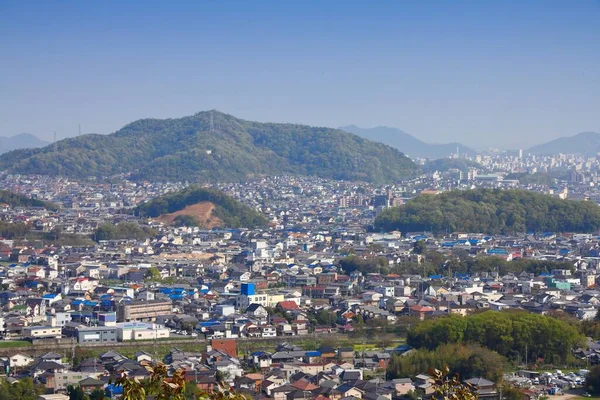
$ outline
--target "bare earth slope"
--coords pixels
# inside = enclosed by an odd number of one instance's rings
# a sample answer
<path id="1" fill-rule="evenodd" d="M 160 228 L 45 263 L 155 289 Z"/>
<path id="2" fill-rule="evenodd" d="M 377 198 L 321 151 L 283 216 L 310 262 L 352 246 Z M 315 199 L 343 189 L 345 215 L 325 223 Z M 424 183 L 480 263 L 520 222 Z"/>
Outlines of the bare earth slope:
<path id="1" fill-rule="evenodd" d="M 156 218 L 156 220 L 165 224 L 172 224 L 176 217 L 182 215 L 190 216 L 196 219 L 202 228 L 211 229 L 222 225 L 222 221 L 218 218 L 212 215 L 212 211 L 214 210 L 215 206 L 212 202 L 204 201 L 199 203 L 187 206 L 183 209 L 172 213 L 162 215 Z"/>

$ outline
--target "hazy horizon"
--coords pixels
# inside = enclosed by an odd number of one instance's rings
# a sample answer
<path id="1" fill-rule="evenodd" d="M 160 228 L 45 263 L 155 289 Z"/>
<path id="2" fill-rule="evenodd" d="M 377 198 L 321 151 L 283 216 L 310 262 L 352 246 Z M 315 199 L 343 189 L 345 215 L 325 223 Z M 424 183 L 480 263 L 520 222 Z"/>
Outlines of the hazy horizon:
<path id="1" fill-rule="evenodd" d="M 266 1 L 257 3 L 227 2 L 201 4 L 185 1 L 174 4 L 150 1 L 87 3 L 71 2 L 5 2 L 0 5 L 3 61 L 0 65 L 1 108 L 0 137 L 27 132 L 49 141 L 56 130 L 58 139 L 77 135 L 79 123 L 83 132 L 108 134 L 139 118 L 177 118 L 213 108 L 245 119 L 266 122 L 284 122 L 333 127 L 355 125 L 366 128 L 380 126 L 395 127 L 428 143 L 460 142 L 472 148 L 522 148 L 586 131 L 600 132 L 600 82 L 598 40 L 600 32 L 600 2 L 596 0 L 573 2 L 538 0 L 525 3 L 519 1 L 395 2 L 368 4 L 360 2 L 304 2 L 297 4 Z"/>

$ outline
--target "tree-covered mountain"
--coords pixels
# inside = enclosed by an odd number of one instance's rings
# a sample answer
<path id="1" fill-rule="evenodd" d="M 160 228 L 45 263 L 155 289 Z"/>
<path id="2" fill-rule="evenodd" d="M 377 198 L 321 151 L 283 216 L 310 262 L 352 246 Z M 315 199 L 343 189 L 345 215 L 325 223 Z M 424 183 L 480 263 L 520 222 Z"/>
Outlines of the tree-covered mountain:
<path id="1" fill-rule="evenodd" d="M 402 206 L 386 209 L 375 218 L 375 230 L 382 230 L 450 232 L 456 231 L 467 232 L 477 232 L 489 234 L 533 231 L 538 232 L 550 231 L 561 232 L 592 232 L 600 228 L 600 206 L 592 202 L 563 200 L 546 195 L 523 190 L 478 189 L 474 190 L 445 192 L 439 195 L 422 195 L 412 199 Z"/>
<path id="2" fill-rule="evenodd" d="M 145 119 L 136 121 L 109 135 L 90 134 L 62 140 L 53 145 L 40 149 L 17 150 L 0 156 L 0 168 L 15 173 L 32 173 L 48 175 L 62 175 L 78 178 L 91 176 L 106 177 L 121 173 L 131 173 L 134 179 L 171 180 L 188 180 L 197 182 L 242 180 L 261 174 L 288 174 L 311 175 L 327 178 L 379 182 L 392 182 L 414 175 L 417 170 L 415 164 L 396 149 L 364 139 L 340 130 L 292 124 L 261 123 L 242 120 L 217 111 L 208 111 L 177 119 Z"/>
<path id="3" fill-rule="evenodd" d="M 405 132 L 400 129 L 382 126 L 371 128 L 363 128 L 353 125 L 342 127 L 339 128 L 343 130 L 355 134 L 364 138 L 385 144 L 400 150 L 411 158 L 429 158 L 433 159 L 446 157 L 457 152 L 457 147 L 461 155 L 462 154 L 473 156 L 477 153 L 472 149 L 459 143 L 437 144 L 428 144 Z"/>
<path id="4" fill-rule="evenodd" d="M 211 202 L 214 206 L 212 212 L 213 216 L 219 219 L 222 227 L 239 228 L 237 227 L 252 228 L 264 226 L 269 222 L 261 213 L 245 205 L 226 194 L 217 190 L 192 186 L 183 190 L 165 195 L 139 205 L 132 211 L 137 215 L 151 217 L 155 218 L 165 214 L 174 213 L 184 209 L 189 206 L 203 202 Z"/>
<path id="5" fill-rule="evenodd" d="M 594 156 L 598 153 L 600 153 L 600 133 L 594 132 L 583 132 L 570 137 L 563 137 L 550 141 L 546 143 L 534 146 L 526 150 L 526 153 L 537 155 L 550 155 L 562 153 L 565 154 L 582 154 L 588 156 Z"/>
<path id="6" fill-rule="evenodd" d="M 23 133 L 9 137 L 0 136 L 0 154 L 8 152 L 14 150 L 19 149 L 38 148 L 46 146 L 50 143 L 42 140 L 32 134 L 24 133 Z"/>

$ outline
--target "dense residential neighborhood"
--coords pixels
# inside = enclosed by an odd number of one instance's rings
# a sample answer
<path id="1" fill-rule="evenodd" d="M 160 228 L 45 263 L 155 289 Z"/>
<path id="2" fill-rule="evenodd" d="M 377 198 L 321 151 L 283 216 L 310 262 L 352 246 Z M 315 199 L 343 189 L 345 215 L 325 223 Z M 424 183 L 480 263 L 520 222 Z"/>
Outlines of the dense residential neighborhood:
<path id="1" fill-rule="evenodd" d="M 242 184 L 224 184 L 217 187 L 268 216 L 268 226 L 251 230 L 170 225 L 127 213 L 136 204 L 182 188 L 187 184 L 134 183 L 124 179 L 112 184 L 12 175 L 1 180 L 0 187 L 61 205 L 59 209 L 2 206 L 1 219 L 10 225 L 25 221 L 36 235 L 24 240 L 0 239 L 1 333 L 7 343 L 24 343 L 21 347 L 3 350 L 0 365 L 11 379 L 28 376 L 51 393 L 64 393 L 70 385 L 80 386 L 84 392 L 103 391 L 108 396 L 118 396 L 123 387 L 113 384 L 122 370 L 135 380 L 149 376 L 144 364 L 163 361 L 171 371 L 185 369 L 185 379 L 208 391 L 221 381 L 256 398 L 291 399 L 394 398 L 407 395 L 420 397 L 431 394 L 432 380 L 425 370 L 413 377 L 396 377 L 387 371 L 391 359 L 409 355 L 415 350 L 398 340 L 400 332 L 419 321 L 450 315 L 468 316 L 486 310 L 521 310 L 546 316 L 559 312 L 581 321 L 593 321 L 600 306 L 599 269 L 600 236 L 573 232 L 533 232 L 491 236 L 477 232 L 396 232 L 382 233 L 369 231 L 375 216 L 383 209 L 404 203 L 422 183 L 411 181 L 402 186 L 379 186 L 296 177 L 272 177 Z M 534 397 L 581 384 L 581 376 L 521 373 L 504 378 L 523 388 L 523 396 Z M 100 225 L 134 223 L 153 233 L 145 237 L 91 241 Z M 471 377 L 482 398 L 500 398 L 500 386 L 480 376 Z M 600 345 L 593 341 L 573 355 L 592 365 L 599 362 Z M 486 266 L 472 265 L 473 259 Z"/>

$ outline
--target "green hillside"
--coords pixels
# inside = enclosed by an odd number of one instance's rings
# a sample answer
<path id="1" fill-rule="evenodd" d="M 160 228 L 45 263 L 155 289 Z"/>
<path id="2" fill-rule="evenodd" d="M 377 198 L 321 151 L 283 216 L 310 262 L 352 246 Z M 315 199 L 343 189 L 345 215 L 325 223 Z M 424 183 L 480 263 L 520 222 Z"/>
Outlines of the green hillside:
<path id="1" fill-rule="evenodd" d="M 375 182 L 392 182 L 415 175 L 417 171 L 415 164 L 397 150 L 379 143 L 372 142 L 341 130 L 290 124 L 261 123 L 242 120 L 215 110 L 177 119 L 143 119 L 129 124 L 111 135 L 85 135 L 63 140 L 42 149 L 17 150 L 0 156 L 0 168 L 13 173 L 55 175 L 83 178 L 88 176 L 105 177 L 128 172 L 135 179 L 162 180 L 188 180 L 196 182 L 239 181 L 261 174 L 273 175 L 288 174 L 312 175 L 326 178 Z"/>
<path id="2" fill-rule="evenodd" d="M 53 211 L 58 209 L 57 205 L 50 202 L 34 199 L 12 192 L 5 190 L 0 190 L 0 203 L 4 203 L 9 205 L 14 208 L 15 207 L 43 207 L 49 210 L 53 210 Z"/>
<path id="3" fill-rule="evenodd" d="M 382 230 L 450 232 L 456 231 L 469 232 L 478 232 L 490 234 L 532 231 L 539 232 L 549 231 L 562 232 L 592 232 L 600 228 L 600 206 L 591 202 L 562 200 L 547 195 L 521 190 L 502 190 L 479 189 L 475 190 L 446 192 L 439 195 L 421 195 L 401 206 L 384 210 L 375 220 L 375 230 Z"/>
<path id="4" fill-rule="evenodd" d="M 215 207 L 212 212 L 213 216 L 219 218 L 222 222 L 223 227 L 238 228 L 238 227 L 251 228 L 265 226 L 268 221 L 261 213 L 243 204 L 224 193 L 218 190 L 195 187 L 191 187 L 180 191 L 162 196 L 140 205 L 134 209 L 134 214 L 150 217 L 158 217 L 162 215 L 176 212 L 182 210 L 188 206 L 202 202 L 211 202 Z"/>

